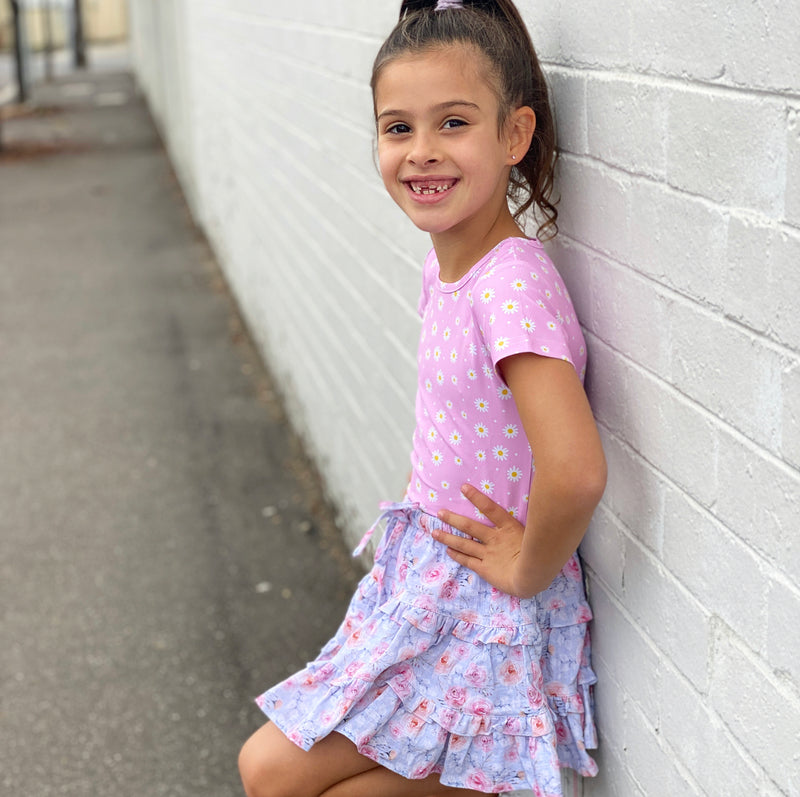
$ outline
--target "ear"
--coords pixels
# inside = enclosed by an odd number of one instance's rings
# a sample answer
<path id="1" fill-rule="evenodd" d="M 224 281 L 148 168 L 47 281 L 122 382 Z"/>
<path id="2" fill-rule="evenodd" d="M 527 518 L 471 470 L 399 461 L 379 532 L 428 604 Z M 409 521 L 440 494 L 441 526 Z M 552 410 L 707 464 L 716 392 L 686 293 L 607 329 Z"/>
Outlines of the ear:
<path id="1" fill-rule="evenodd" d="M 523 105 L 512 112 L 507 120 L 508 140 L 508 156 L 507 164 L 512 165 L 519 164 L 528 152 L 536 126 L 536 115 L 532 108 Z"/>

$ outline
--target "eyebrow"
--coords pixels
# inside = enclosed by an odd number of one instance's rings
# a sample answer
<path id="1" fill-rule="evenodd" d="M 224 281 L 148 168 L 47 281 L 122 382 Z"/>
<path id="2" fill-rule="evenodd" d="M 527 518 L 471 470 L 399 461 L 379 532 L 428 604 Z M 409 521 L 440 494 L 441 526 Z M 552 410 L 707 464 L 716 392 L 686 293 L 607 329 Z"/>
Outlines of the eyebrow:
<path id="1" fill-rule="evenodd" d="M 453 100 L 438 104 L 431 109 L 436 112 L 446 110 L 455 107 L 465 107 L 477 110 L 480 110 L 479 106 L 473 102 L 462 100 Z M 403 116 L 408 112 L 400 110 L 389 109 L 382 111 L 377 117 L 377 121 L 387 116 Z"/>

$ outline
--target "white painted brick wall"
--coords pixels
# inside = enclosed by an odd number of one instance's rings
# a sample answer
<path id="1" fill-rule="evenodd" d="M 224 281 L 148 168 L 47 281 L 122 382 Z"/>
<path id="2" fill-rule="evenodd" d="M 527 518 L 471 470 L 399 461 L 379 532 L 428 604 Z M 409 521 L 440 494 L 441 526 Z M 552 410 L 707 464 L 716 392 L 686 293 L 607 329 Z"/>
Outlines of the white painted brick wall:
<path id="1" fill-rule="evenodd" d="M 560 141 L 561 236 L 551 246 L 585 326 L 591 355 L 588 388 L 611 467 L 608 491 L 582 547 L 594 604 L 601 776 L 585 783 L 568 776 L 566 793 L 592 795 L 800 795 L 800 204 L 800 6 L 787 0 L 713 0 L 634 3 L 519 0 L 552 84 Z M 195 214 L 208 232 L 250 325 L 325 476 L 351 542 L 372 519 L 377 501 L 402 492 L 411 430 L 420 261 L 429 244 L 385 197 L 373 161 L 369 69 L 376 47 L 393 23 L 398 3 L 366 0 L 130 0 L 138 77 L 160 122 Z"/>

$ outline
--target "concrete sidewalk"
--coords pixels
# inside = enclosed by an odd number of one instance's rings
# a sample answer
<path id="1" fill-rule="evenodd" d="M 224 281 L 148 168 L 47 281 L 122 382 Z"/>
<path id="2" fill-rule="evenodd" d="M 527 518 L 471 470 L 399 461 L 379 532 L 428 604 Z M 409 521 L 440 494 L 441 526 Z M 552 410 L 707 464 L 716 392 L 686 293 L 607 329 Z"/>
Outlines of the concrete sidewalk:
<path id="1" fill-rule="evenodd" d="M 4 611 L 0 645 L 0 778 L 3 795 L 240 796 L 235 757 L 242 740 L 262 721 L 250 698 L 315 654 L 339 622 L 358 573 L 344 549 L 312 472 L 235 311 L 207 245 L 194 228 L 156 132 L 129 75 L 91 72 L 64 78 L 35 94 L 41 109 L 4 122 L 5 155 L 0 155 L 0 536 L 0 603 Z"/>

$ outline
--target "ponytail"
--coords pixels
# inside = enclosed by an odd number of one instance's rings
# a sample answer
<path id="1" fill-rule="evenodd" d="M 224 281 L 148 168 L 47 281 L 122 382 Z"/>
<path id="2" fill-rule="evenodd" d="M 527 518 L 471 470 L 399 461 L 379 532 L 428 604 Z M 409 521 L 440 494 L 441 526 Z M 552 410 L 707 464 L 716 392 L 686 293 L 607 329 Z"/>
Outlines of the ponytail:
<path id="1" fill-rule="evenodd" d="M 498 122 L 499 129 L 512 111 L 521 106 L 531 106 L 536 116 L 536 126 L 531 146 L 520 162 L 512 167 L 507 195 L 515 207 L 514 218 L 518 220 L 532 207 L 538 224 L 538 236 L 543 239 L 553 238 L 558 233 L 556 200 L 552 199 L 555 162 L 557 158 L 554 123 L 547 84 L 525 24 L 512 0 L 463 0 L 463 7 L 455 7 L 450 3 L 437 10 L 438 0 L 402 0 L 398 23 L 381 48 L 374 62 L 371 84 L 373 94 L 382 68 L 403 54 L 422 53 L 453 44 L 472 45 L 484 54 L 490 65 L 489 81 L 497 93 L 500 111 Z"/>

